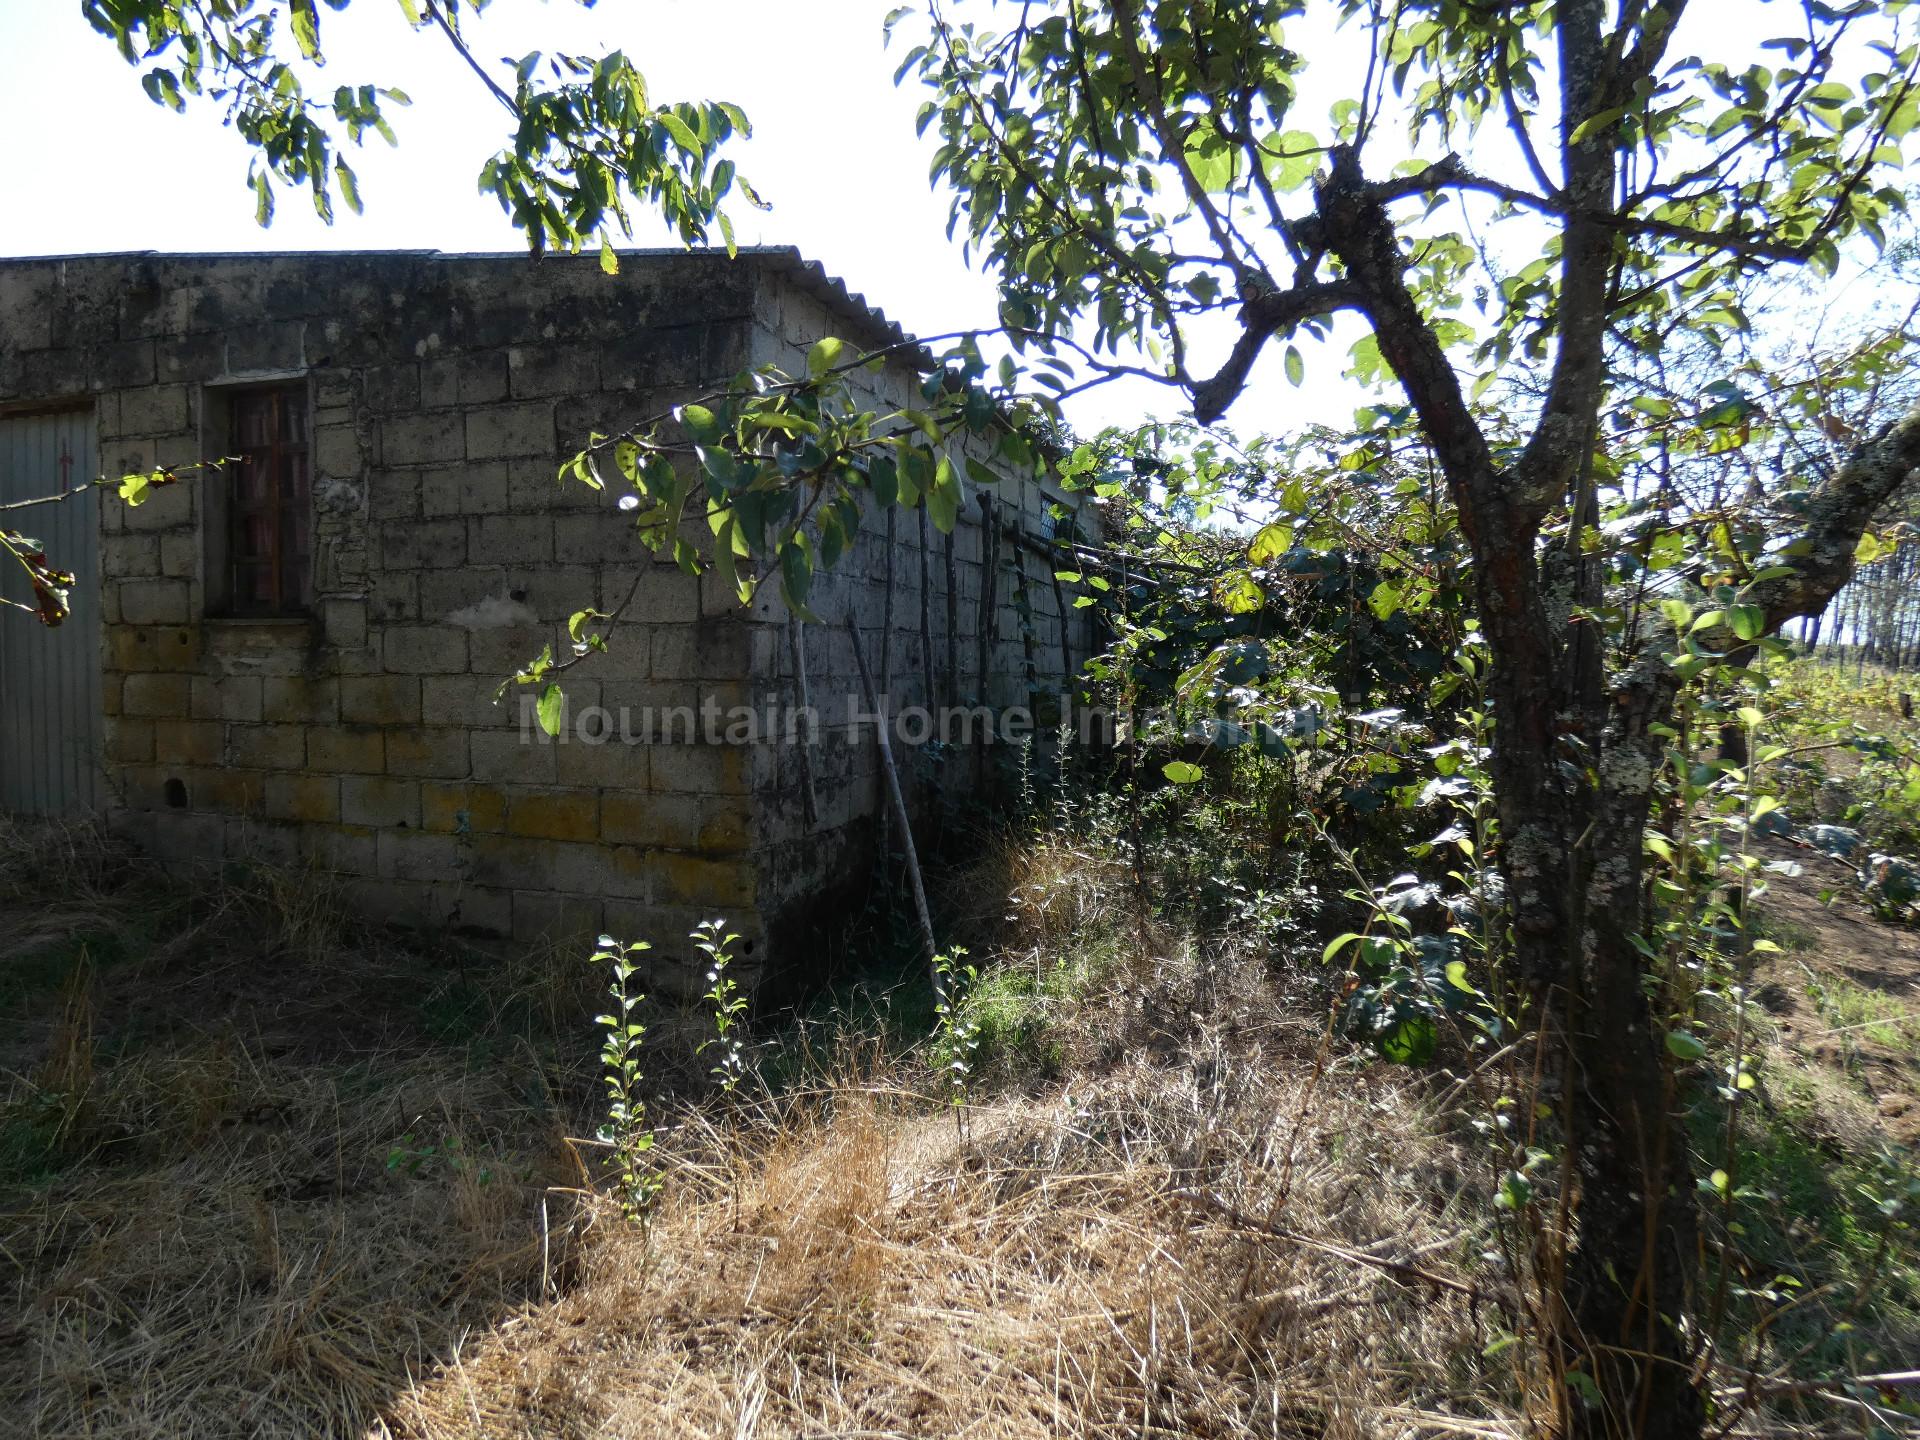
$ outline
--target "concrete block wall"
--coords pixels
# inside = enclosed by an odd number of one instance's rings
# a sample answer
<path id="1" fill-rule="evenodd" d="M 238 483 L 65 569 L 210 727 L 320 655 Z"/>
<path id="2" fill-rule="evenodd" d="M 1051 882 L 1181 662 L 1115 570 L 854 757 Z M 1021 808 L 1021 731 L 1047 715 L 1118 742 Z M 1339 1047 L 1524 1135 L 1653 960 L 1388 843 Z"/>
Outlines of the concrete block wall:
<path id="1" fill-rule="evenodd" d="M 763 958 L 770 934 L 792 930 L 869 857 L 880 791 L 871 736 L 847 744 L 844 701 L 859 685 L 845 634 L 804 626 L 812 695 L 830 723 L 825 744 L 808 752 L 820 813 L 808 819 L 794 745 L 526 743 L 516 692 L 496 702 L 498 685 L 547 645 L 567 655 L 567 616 L 636 597 L 611 646 L 565 678 L 571 709 L 794 703 L 787 620 L 771 587 L 752 612 L 642 547 L 607 495 L 556 480 L 557 460 L 600 432 L 663 413 L 686 392 L 768 359 L 794 367 L 822 333 L 876 345 L 898 334 L 788 253 L 631 255 L 612 279 L 594 261 L 430 255 L 122 256 L 0 262 L 0 404 L 91 403 L 105 472 L 181 467 L 185 477 L 136 508 L 102 503 L 105 767 L 116 825 L 170 858 L 305 863 L 337 874 L 350 902 L 377 915 L 530 938 L 614 932 L 681 952 L 693 922 L 724 913 Z M 184 469 L 222 454 L 221 395 L 232 384 L 298 384 L 309 404 L 313 534 L 311 614 L 285 620 L 220 619 L 206 570 L 215 478 Z M 816 609 L 837 622 L 852 607 L 899 704 L 939 700 L 947 621 L 945 541 L 928 527 L 932 659 L 920 654 L 920 517 L 900 513 L 889 552 L 885 517 L 869 514 L 860 542 L 816 591 Z M 1013 562 L 1026 564 L 1038 680 L 1058 684 L 1063 623 L 1083 660 L 1092 637 L 1055 607 L 1049 565 L 1006 542 L 995 581 L 1000 637 L 987 667 L 990 704 L 1026 702 Z M 971 501 L 954 536 L 959 700 L 976 701 L 982 529 Z M 999 514 L 1040 533 L 1047 497 L 1031 481 L 1000 487 Z M 904 363 L 873 379 L 875 403 L 906 401 L 914 376 Z M 883 657 L 879 642 L 889 553 L 895 593 Z"/>
<path id="2" fill-rule="evenodd" d="M 1073 498 L 1028 476 L 1007 475 L 991 492 L 993 520 L 1003 528 L 991 582 L 997 613 L 982 680 L 979 640 L 986 532 L 978 485 L 964 479 L 965 500 L 952 536 L 944 536 L 918 511 L 866 511 L 859 538 L 833 570 L 816 577 L 808 603 L 821 623 L 798 627 L 810 698 L 823 717 L 824 743 L 810 751 L 807 770 L 793 747 L 781 746 L 754 793 L 762 906 L 771 917 L 805 912 L 811 897 L 868 872 L 885 797 L 873 725 L 851 726 L 848 701 L 862 692 L 845 618 L 854 615 L 876 685 L 885 685 L 892 707 L 1027 706 L 1045 729 L 1058 714 L 1059 696 L 1094 645 L 1093 622 L 1053 585 L 1054 565 L 1014 540 L 1013 530 L 1041 539 L 1052 534 L 1051 505 L 1074 507 Z M 804 374 L 806 351 L 821 335 L 836 334 L 853 344 L 874 343 L 854 332 L 826 296 L 768 273 L 754 315 L 754 361 Z M 904 743 L 895 732 L 895 758 L 916 814 L 924 813 L 939 788 L 957 792 L 998 774 L 1014 760 L 1003 745 L 972 752 Z M 905 406 L 921 407 L 918 372 L 904 360 L 858 378 L 862 405 L 883 415 Z M 756 606 L 756 621 L 783 630 L 765 686 L 785 703 L 796 703 L 797 675 L 782 602 L 772 593 Z M 993 457 L 995 437 L 962 436 L 953 445 L 956 461 L 971 454 L 1005 474 Z M 1034 692 L 1029 694 L 1023 626 L 1030 627 Z M 810 777 L 818 809 L 809 821 L 804 792 Z M 948 550 L 953 556 L 950 609 Z"/>

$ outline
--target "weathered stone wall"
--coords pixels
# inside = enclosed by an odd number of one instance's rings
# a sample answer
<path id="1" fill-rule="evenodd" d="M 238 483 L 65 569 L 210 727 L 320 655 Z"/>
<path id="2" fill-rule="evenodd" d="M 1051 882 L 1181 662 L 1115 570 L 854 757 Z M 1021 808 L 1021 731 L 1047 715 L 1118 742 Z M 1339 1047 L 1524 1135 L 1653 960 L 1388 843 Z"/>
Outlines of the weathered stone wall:
<path id="1" fill-rule="evenodd" d="M 378 914 L 529 938 L 610 931 L 683 949 L 693 922 L 724 913 L 762 956 L 769 928 L 799 930 L 824 897 L 866 878 L 880 793 L 871 728 L 849 735 L 846 701 L 860 690 L 842 620 L 851 606 L 897 704 L 978 700 L 982 514 L 970 500 L 953 540 L 958 674 L 946 681 L 947 543 L 929 527 L 928 608 L 934 656 L 921 654 L 921 518 L 869 516 L 863 540 L 815 590 L 816 611 L 837 628 L 803 627 L 812 696 L 827 724 L 820 746 L 705 743 L 526 743 L 518 699 L 494 700 L 500 682 L 547 644 L 567 655 L 566 617 L 586 606 L 610 611 L 638 584 L 630 620 L 565 682 L 573 714 L 795 702 L 791 642 L 773 587 L 749 615 L 709 577 L 698 582 L 645 550 L 606 496 L 555 479 L 556 461 L 588 436 L 664 411 L 684 391 L 769 359 L 795 369 L 822 333 L 869 345 L 892 338 L 879 321 L 785 252 L 743 255 L 636 254 L 610 279 L 594 261 L 397 254 L 90 258 L 0 263 L 0 405 L 72 398 L 94 404 L 102 465 L 109 473 L 191 464 L 223 454 L 222 387 L 295 378 L 310 398 L 314 531 L 312 616 L 271 622 L 210 618 L 207 558 L 218 476 L 157 489 L 143 506 L 101 505 L 107 774 L 116 824 L 169 857 L 309 863 L 339 875 L 351 903 Z M 992 704 L 1028 699 L 1014 559 L 1025 565 L 1037 680 L 1057 686 L 1063 657 L 1050 565 L 1007 541 L 996 582 L 999 639 L 987 666 Z M 1040 534 L 1045 498 L 1032 482 L 1000 488 L 999 515 Z M 906 403 L 913 374 L 903 362 L 873 380 L 875 403 Z M 969 784 L 974 759 L 949 754 L 937 780 Z M 880 647 L 890 553 L 893 597 L 884 653 Z M 901 757 L 924 782 L 934 767 Z M 807 768 L 819 812 L 805 808 Z"/>
<path id="2" fill-rule="evenodd" d="M 950 537 L 941 535 L 921 510 L 866 513 L 860 538 L 834 570 L 816 578 L 808 604 L 819 620 L 788 636 L 784 608 L 776 594 L 759 601 L 755 619 L 779 633 L 763 686 L 781 704 L 797 703 L 796 643 L 801 648 L 810 700 L 822 716 L 823 742 L 806 753 L 785 745 L 760 763 L 754 795 L 761 908 L 773 923 L 806 914 L 818 896 L 856 889 L 869 878 L 885 793 L 873 723 L 853 723 L 867 714 L 845 620 L 854 616 L 876 684 L 887 692 L 892 711 L 978 706 L 1032 710 L 1043 749 L 1068 675 L 1091 654 L 1092 622 L 1053 582 L 1055 564 L 1014 539 L 1017 532 L 1040 540 L 1054 533 L 1048 506 L 1072 504 L 1063 493 L 1029 478 L 1008 478 L 989 492 L 994 521 L 1002 530 L 992 581 L 995 610 L 982 684 L 980 633 L 986 532 L 979 488 L 967 479 L 959 523 Z M 1016 744 L 958 745 L 938 742 L 915 747 L 911 725 L 894 730 L 895 759 L 917 815 L 927 814 L 935 797 L 1001 781 L 1022 761 Z M 768 274 L 754 316 L 753 361 L 804 374 L 806 350 L 823 333 L 859 341 L 823 296 Z M 864 404 L 882 415 L 904 406 L 923 407 L 914 370 L 904 359 L 876 375 L 861 374 Z M 993 464 L 991 440 L 967 436 L 956 450 Z M 808 815 L 808 781 L 817 809 Z"/>
<path id="3" fill-rule="evenodd" d="M 599 495 L 555 482 L 556 458 L 594 427 L 653 413 L 671 402 L 671 387 L 726 375 L 746 360 L 753 271 L 709 256 L 640 256 L 612 281 L 593 263 L 402 255 L 90 259 L 0 265 L 0 401 L 87 397 L 95 403 L 102 466 L 114 472 L 212 459 L 225 441 L 208 423 L 222 385 L 302 375 L 311 397 L 315 596 L 311 619 L 255 622 L 206 618 L 206 487 L 198 478 L 156 491 L 143 506 L 102 505 L 108 778 L 119 825 L 170 857 L 311 861 L 342 875 L 351 902 L 379 913 L 533 937 L 560 928 L 674 935 L 716 908 L 752 909 L 747 777 L 739 757 L 625 746 L 524 746 L 515 702 L 494 703 L 498 683 L 548 643 L 565 654 L 565 617 L 641 582 L 635 624 L 571 691 L 576 705 L 624 693 L 653 705 L 746 680 L 751 636 L 739 617 L 701 615 L 697 583 L 649 555 Z"/>

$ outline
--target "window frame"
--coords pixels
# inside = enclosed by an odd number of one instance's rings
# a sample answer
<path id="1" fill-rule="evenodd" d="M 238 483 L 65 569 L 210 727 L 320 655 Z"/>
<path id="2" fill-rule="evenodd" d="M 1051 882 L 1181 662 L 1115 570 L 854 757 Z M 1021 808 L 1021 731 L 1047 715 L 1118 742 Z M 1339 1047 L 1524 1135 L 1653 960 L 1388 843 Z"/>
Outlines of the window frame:
<path id="1" fill-rule="evenodd" d="M 314 610 L 314 547 L 312 403 L 306 375 L 252 376 L 204 388 L 203 453 L 211 460 L 224 461 L 204 489 L 209 500 L 203 526 L 206 608 L 209 617 L 251 621 L 310 620 Z M 246 559 L 243 527 L 258 510 L 244 501 L 242 493 L 249 458 L 262 453 L 275 479 L 267 488 L 272 511 L 273 600 L 250 599 L 252 587 L 241 583 L 249 568 L 262 562 Z M 270 397 L 276 409 L 267 446 L 242 446 L 238 425 L 248 406 L 263 397 Z M 280 470 L 290 460 L 304 467 L 302 482 L 286 488 Z M 296 556 L 302 572 L 296 587 L 290 589 L 284 569 Z M 287 513 L 285 488 L 292 489 L 305 514 Z M 290 438 L 285 407 L 294 407 L 294 438 Z M 303 530 L 306 544 L 301 555 L 297 540 Z"/>

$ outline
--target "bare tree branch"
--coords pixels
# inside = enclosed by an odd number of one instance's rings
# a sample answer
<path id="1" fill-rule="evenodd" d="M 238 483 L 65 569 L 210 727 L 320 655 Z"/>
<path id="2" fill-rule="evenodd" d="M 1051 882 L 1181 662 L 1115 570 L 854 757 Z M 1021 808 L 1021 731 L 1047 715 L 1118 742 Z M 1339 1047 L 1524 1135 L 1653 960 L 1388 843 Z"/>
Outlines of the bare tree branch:
<path id="1" fill-rule="evenodd" d="M 1340 282 L 1313 282 L 1257 295 L 1244 302 L 1241 313 L 1243 331 L 1224 366 L 1212 377 L 1192 389 L 1195 418 L 1204 425 L 1217 421 L 1244 388 L 1253 364 L 1268 339 L 1309 319 L 1339 310 L 1361 308 L 1363 297 L 1359 288 Z"/>
<path id="2" fill-rule="evenodd" d="M 1920 404 L 1864 442 L 1811 493 L 1805 531 L 1785 549 L 1796 573 L 1752 586 L 1746 598 L 1764 608 L 1768 634 L 1790 619 L 1819 613 L 1854 574 L 1856 546 L 1882 506 L 1906 480 L 1920 470 Z"/>

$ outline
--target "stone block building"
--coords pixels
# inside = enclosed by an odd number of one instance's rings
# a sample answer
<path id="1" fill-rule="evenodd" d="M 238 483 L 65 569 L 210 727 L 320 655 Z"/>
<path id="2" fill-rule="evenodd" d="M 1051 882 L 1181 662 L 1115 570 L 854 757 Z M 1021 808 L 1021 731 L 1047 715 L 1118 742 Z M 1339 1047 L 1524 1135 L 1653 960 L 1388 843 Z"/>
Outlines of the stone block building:
<path id="1" fill-rule="evenodd" d="M 312 865 L 337 877 L 351 903 L 382 917 L 527 939 L 611 932 L 680 948 L 694 921 L 724 914 L 763 960 L 789 961 L 811 918 L 866 878 L 882 793 L 845 618 L 851 613 L 896 707 L 951 702 L 1007 707 L 1058 690 L 1093 638 L 1059 588 L 1045 542 L 1072 499 L 1028 477 L 970 496 L 950 540 L 913 512 L 868 513 L 856 544 L 813 589 L 817 625 L 792 623 L 769 586 L 747 610 L 710 575 L 696 578 L 644 548 L 615 498 L 555 475 L 591 432 L 625 427 L 746 368 L 769 362 L 800 372 L 810 343 L 828 333 L 865 348 L 903 343 L 897 327 L 791 249 L 629 253 L 611 278 L 591 259 L 413 253 L 118 255 L 0 261 L 0 503 L 70 491 L 70 499 L 10 516 L 77 576 L 70 622 L 50 630 L 13 611 L 0 629 L 0 809 L 45 814 L 98 813 L 164 858 Z M 585 608 L 611 611 L 631 592 L 630 619 L 566 677 L 570 722 L 550 741 L 499 685 L 546 646 L 567 655 L 566 617 Z M 706 723 L 703 712 L 792 710 L 805 698 L 820 720 L 817 738 Z M 131 508 L 87 479 L 175 466 L 185 478 Z M 950 744 L 903 756 L 910 780 L 964 783 L 969 770 Z M 875 406 L 908 404 L 919 375 L 905 349 L 868 383 Z"/>

